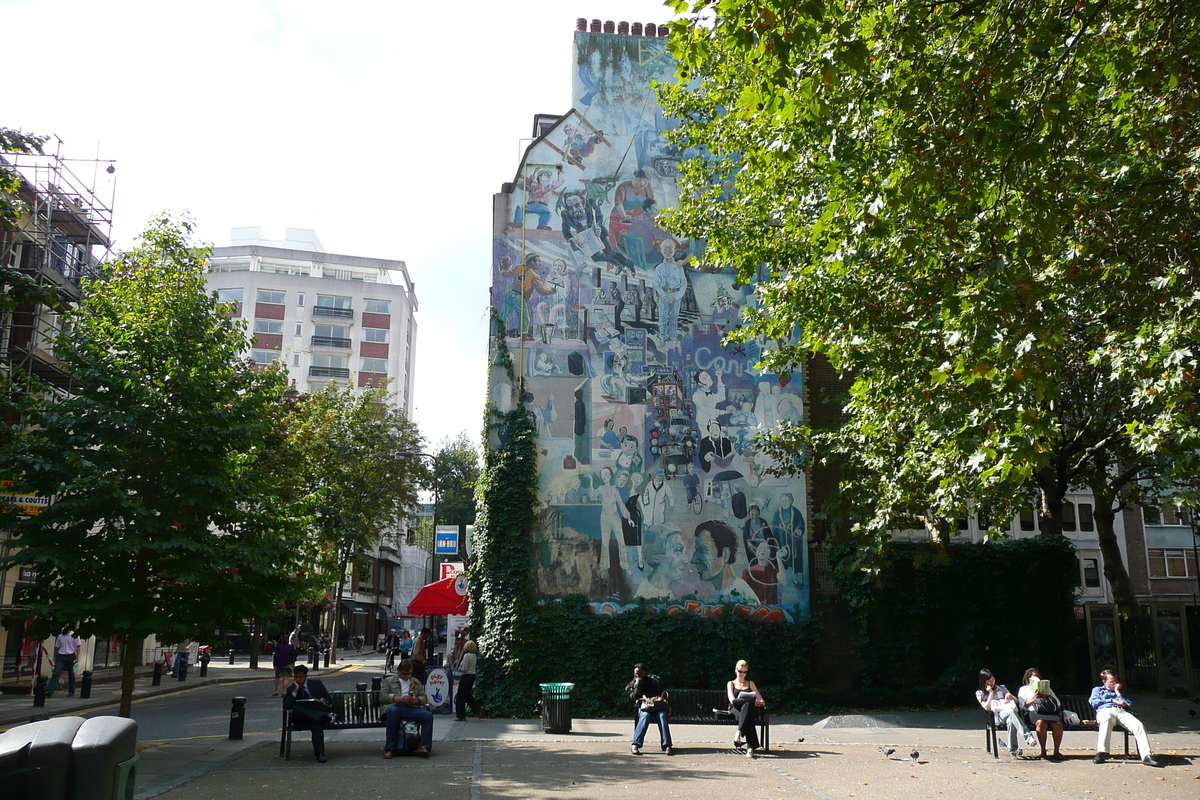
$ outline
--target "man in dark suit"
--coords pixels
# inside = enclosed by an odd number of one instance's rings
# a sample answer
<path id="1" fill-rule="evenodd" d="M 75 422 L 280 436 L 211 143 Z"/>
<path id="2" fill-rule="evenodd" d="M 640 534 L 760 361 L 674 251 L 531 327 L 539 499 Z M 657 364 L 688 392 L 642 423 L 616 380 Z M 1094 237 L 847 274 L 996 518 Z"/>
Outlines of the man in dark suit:
<path id="1" fill-rule="evenodd" d="M 283 708 L 291 711 L 292 722 L 296 727 L 311 730 L 314 754 L 318 762 L 326 763 L 324 745 L 323 726 L 332 720 L 332 698 L 320 679 L 308 679 L 308 666 L 301 664 L 294 668 L 294 681 L 283 696 Z M 308 702 L 298 705 L 299 701 L 318 701 Z"/>

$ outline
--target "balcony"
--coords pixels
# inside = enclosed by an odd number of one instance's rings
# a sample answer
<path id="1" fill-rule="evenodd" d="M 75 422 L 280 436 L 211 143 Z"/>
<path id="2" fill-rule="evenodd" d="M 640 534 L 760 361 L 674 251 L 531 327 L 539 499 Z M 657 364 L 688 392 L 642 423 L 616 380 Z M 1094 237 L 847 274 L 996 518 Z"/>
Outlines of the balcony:
<path id="1" fill-rule="evenodd" d="M 315 365 L 309 367 L 309 377 L 320 377 L 348 379 L 350 374 L 350 368 L 317 366 Z"/>
<path id="2" fill-rule="evenodd" d="M 352 340 L 348 338 L 317 336 L 311 336 L 311 345 L 315 347 L 326 347 L 350 349 L 352 345 Z"/>
<path id="3" fill-rule="evenodd" d="M 354 314 L 353 309 L 345 308 L 337 308 L 325 306 L 313 306 L 313 317 L 327 317 L 345 319 L 353 319 Z"/>

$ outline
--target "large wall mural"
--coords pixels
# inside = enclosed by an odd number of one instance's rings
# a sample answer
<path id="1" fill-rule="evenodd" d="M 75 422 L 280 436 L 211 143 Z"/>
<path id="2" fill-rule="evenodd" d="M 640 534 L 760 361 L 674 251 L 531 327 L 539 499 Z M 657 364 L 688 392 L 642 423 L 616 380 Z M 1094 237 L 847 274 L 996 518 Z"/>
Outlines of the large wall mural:
<path id="1" fill-rule="evenodd" d="M 492 298 L 526 389 L 522 400 L 537 419 L 540 453 L 540 518 L 534 567 L 538 592 L 549 598 L 583 593 L 600 613 L 621 613 L 644 599 L 669 610 L 793 619 L 809 614 L 807 514 L 805 477 L 770 477 L 772 461 L 754 445 L 755 433 L 803 416 L 801 375 L 780 376 L 755 369 L 761 344 L 723 346 L 722 339 L 754 296 L 731 272 L 705 260 L 703 244 L 676 236 L 658 225 L 659 210 L 677 204 L 680 154 L 662 138 L 667 126 L 650 83 L 675 79 L 664 39 L 578 32 L 575 41 L 573 108 L 528 149 L 511 193 L 497 195 Z M 493 397 L 504 409 L 512 387 L 492 386 Z"/>

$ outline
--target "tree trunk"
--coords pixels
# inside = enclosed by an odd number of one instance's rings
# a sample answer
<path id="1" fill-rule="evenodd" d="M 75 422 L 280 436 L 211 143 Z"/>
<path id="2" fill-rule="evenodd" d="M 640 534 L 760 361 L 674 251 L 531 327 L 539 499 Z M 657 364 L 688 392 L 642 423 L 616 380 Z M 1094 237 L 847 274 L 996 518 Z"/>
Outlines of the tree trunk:
<path id="1" fill-rule="evenodd" d="M 124 638 L 124 656 L 121 685 L 121 692 L 118 715 L 125 718 L 131 717 L 131 709 L 135 678 L 135 671 L 141 659 L 141 640 L 135 638 L 134 634 L 126 634 Z"/>
<path id="2" fill-rule="evenodd" d="M 1062 510 L 1066 487 L 1051 471 L 1045 470 L 1037 474 L 1035 479 L 1039 488 L 1041 513 L 1037 524 L 1043 534 L 1062 536 Z"/>
<path id="3" fill-rule="evenodd" d="M 337 664 L 337 652 L 340 622 L 340 613 L 341 605 L 344 593 L 345 581 L 346 559 L 343 559 L 340 566 L 340 577 L 335 595 L 335 600 L 333 612 L 332 631 L 330 646 L 330 664 Z"/>
<path id="4" fill-rule="evenodd" d="M 1115 513 L 1113 509 L 1113 500 L 1093 490 L 1095 505 L 1093 515 L 1096 525 L 1098 539 L 1104 563 L 1104 574 L 1111 587 L 1120 614 L 1125 620 L 1138 613 L 1139 603 L 1134 593 L 1128 573 L 1123 561 L 1114 527 Z"/>

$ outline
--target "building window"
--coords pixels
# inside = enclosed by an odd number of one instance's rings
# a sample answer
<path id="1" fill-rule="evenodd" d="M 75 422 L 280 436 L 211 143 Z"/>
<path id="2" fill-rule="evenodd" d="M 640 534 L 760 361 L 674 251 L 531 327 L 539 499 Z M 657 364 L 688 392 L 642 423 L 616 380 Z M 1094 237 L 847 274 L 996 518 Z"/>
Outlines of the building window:
<path id="1" fill-rule="evenodd" d="M 347 296 L 317 295 L 316 306 L 320 308 L 333 308 L 347 310 L 352 309 L 352 298 Z"/>
<path id="2" fill-rule="evenodd" d="M 367 342 L 384 343 L 388 343 L 390 339 L 390 331 L 387 329 L 373 328 L 362 328 L 362 341 Z"/>
<path id="3" fill-rule="evenodd" d="M 1188 509 L 1167 506 L 1162 509 L 1162 517 L 1164 525 L 1179 525 L 1181 526 L 1190 525 L 1190 513 Z"/>
<path id="4" fill-rule="evenodd" d="M 301 336 L 303 329 L 303 325 L 300 321 L 296 323 L 295 336 Z"/>
<path id="5" fill-rule="evenodd" d="M 255 333 L 270 334 L 282 334 L 283 321 L 277 320 L 255 318 L 253 332 Z"/>
<path id="6" fill-rule="evenodd" d="M 364 302 L 364 311 L 368 313 L 390 314 L 390 300 L 366 299 Z"/>
<path id="7" fill-rule="evenodd" d="M 217 298 L 219 303 L 236 303 L 240 304 L 244 302 L 244 288 L 237 288 L 217 289 Z"/>
<path id="8" fill-rule="evenodd" d="M 1095 530 L 1093 516 L 1092 512 L 1093 508 L 1092 504 L 1082 502 L 1078 504 L 1078 516 L 1079 530 L 1082 532 L 1092 532 Z"/>
<path id="9" fill-rule="evenodd" d="M 1085 558 L 1083 561 L 1083 578 L 1085 588 L 1100 588 L 1100 574 L 1097 559 Z"/>
<path id="10" fill-rule="evenodd" d="M 300 355 L 297 353 L 293 355 L 293 366 L 296 367 L 300 366 Z"/>
<path id="11" fill-rule="evenodd" d="M 362 364 L 361 371 L 375 373 L 387 374 L 387 360 L 380 358 L 362 358 Z"/>
<path id="12" fill-rule="evenodd" d="M 314 366 L 326 368 L 346 369 L 348 360 L 346 356 L 342 355 L 319 353 L 314 353 L 312 357 L 312 362 Z"/>
<path id="13" fill-rule="evenodd" d="M 1022 508 L 1019 517 L 1019 526 L 1021 531 L 1032 531 L 1036 530 L 1036 520 L 1033 507 L 1030 505 Z"/>
<path id="14" fill-rule="evenodd" d="M 255 348 L 251 350 L 251 357 L 253 361 L 259 364 L 268 364 L 274 362 L 279 355 L 279 351 L 260 349 Z"/>
<path id="15" fill-rule="evenodd" d="M 285 303 L 286 293 L 283 291 L 264 289 L 259 288 L 256 294 L 256 300 L 258 303 L 271 304 L 276 304 L 281 305 Z"/>
<path id="16" fill-rule="evenodd" d="M 1075 505 L 1070 501 L 1064 501 L 1062 507 L 1062 532 L 1076 532 L 1076 524 Z"/>
<path id="17" fill-rule="evenodd" d="M 301 307 L 305 305 L 305 292 L 298 292 L 298 298 L 297 305 Z"/>
<path id="18" fill-rule="evenodd" d="M 1149 548 L 1148 552 L 1149 566 L 1149 575 L 1153 578 L 1181 578 L 1194 577 L 1196 573 L 1193 551 L 1183 549 Z"/>

